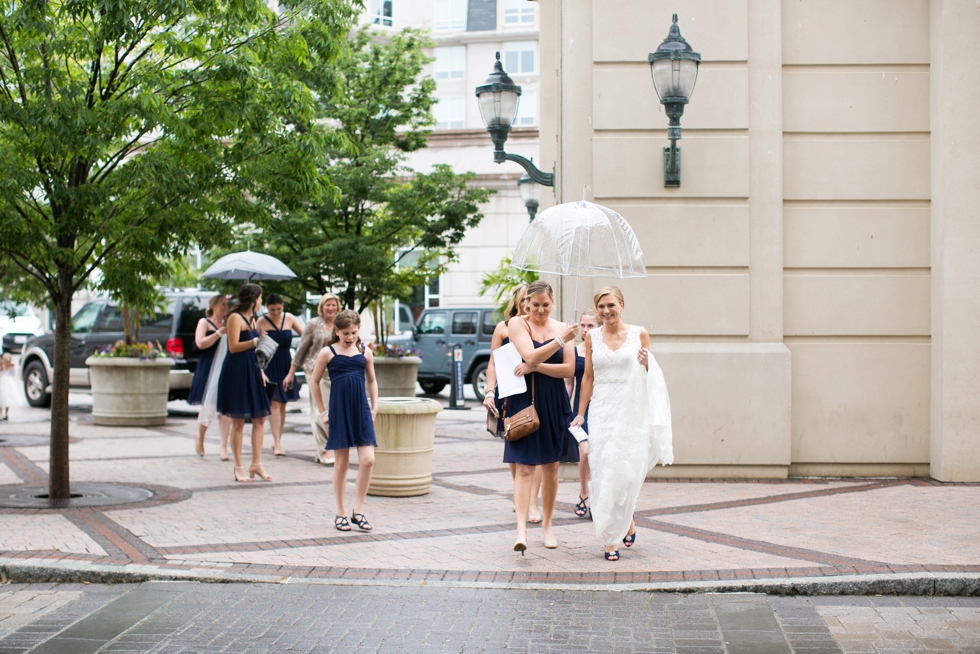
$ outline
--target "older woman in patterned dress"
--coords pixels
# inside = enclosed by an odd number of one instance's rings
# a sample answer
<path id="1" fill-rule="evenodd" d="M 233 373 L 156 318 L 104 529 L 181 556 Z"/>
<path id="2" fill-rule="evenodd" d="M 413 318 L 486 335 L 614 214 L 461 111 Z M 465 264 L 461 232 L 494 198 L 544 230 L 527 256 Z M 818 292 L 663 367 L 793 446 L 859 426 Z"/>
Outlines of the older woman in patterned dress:
<path id="1" fill-rule="evenodd" d="M 325 347 L 333 332 L 334 320 L 339 311 L 340 302 L 338 296 L 332 293 L 327 293 L 322 296 L 318 306 L 318 317 L 311 319 L 305 326 L 300 343 L 296 350 L 288 373 L 282 382 L 285 387 L 293 386 L 296 369 L 304 370 L 308 384 L 319 383 L 319 388 L 324 402 L 329 402 L 330 386 L 329 374 L 325 371 L 321 380 L 313 380 L 313 371 L 318 353 Z M 310 422 L 317 445 L 316 462 L 325 465 L 334 465 L 333 452 L 325 450 L 328 437 L 328 426 L 318 421 L 318 412 L 314 402 L 312 393 L 310 393 Z"/>

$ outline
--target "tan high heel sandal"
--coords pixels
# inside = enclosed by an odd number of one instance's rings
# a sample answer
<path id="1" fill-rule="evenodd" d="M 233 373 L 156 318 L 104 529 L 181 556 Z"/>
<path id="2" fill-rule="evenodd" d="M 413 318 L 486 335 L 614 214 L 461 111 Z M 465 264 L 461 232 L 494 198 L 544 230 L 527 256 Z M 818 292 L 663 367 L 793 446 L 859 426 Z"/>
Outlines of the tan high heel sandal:
<path id="1" fill-rule="evenodd" d="M 272 476 L 265 472 L 264 468 L 259 464 L 250 465 L 248 472 L 249 472 L 249 479 L 257 475 L 261 479 L 265 481 L 270 481 L 273 479 Z"/>

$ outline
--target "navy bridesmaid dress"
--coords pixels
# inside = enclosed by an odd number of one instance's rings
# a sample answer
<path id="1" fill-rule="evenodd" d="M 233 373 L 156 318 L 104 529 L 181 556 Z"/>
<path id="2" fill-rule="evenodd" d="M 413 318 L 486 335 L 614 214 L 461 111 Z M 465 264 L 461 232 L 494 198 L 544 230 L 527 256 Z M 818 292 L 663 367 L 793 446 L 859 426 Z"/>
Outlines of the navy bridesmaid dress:
<path id="1" fill-rule="evenodd" d="M 374 426 L 365 389 L 366 383 L 365 378 L 366 356 L 361 353 L 351 356 L 338 354 L 331 344 L 330 349 L 334 356 L 327 365 L 331 386 L 328 410 L 329 424 L 328 440 L 325 449 L 334 450 L 363 446 L 377 446 Z"/>
<path id="2" fill-rule="evenodd" d="M 249 420 L 266 417 L 271 413 L 269 397 L 266 391 L 261 370 L 257 367 L 255 348 L 249 348 L 241 352 L 233 353 L 229 350 L 224 360 L 218 385 L 217 412 L 233 419 Z M 242 330 L 239 340 L 245 341 L 259 337 L 258 330 Z"/>
<path id="3" fill-rule="evenodd" d="M 221 339 L 219 339 L 210 346 L 200 351 L 199 359 L 194 374 L 191 387 L 187 401 L 188 404 L 195 405 L 200 405 L 203 400 L 216 351 Z M 205 318 L 212 328 L 206 335 L 212 334 L 218 331 L 218 327 L 209 319 Z M 219 375 L 221 371 L 217 371 Z"/>
<path id="4" fill-rule="evenodd" d="M 534 386 L 534 403 L 540 422 L 539 430 L 517 441 L 506 441 L 503 462 L 527 465 L 543 465 L 558 462 L 579 462 L 578 443 L 567 429 L 572 419 L 569 399 L 564 379 L 550 377 L 540 373 L 532 373 L 527 376 L 527 392 L 507 398 L 507 415 L 512 416 L 531 405 L 532 377 Z M 562 364 L 563 352 L 560 348 L 543 363 Z M 546 345 L 550 340 L 543 343 L 532 341 L 536 349 Z"/>
<path id="5" fill-rule="evenodd" d="M 293 384 L 288 391 L 284 390 L 282 383 L 289 371 L 292 361 L 290 351 L 293 335 L 292 329 L 283 329 L 286 317 L 284 313 L 281 324 L 278 329 L 267 315 L 262 317 L 275 328 L 265 333 L 277 342 L 278 347 L 273 357 L 269 362 L 265 370 L 266 375 L 270 382 L 276 383 L 276 387 L 271 401 L 283 403 L 297 401 L 299 397 L 298 385 Z"/>
<path id="6" fill-rule="evenodd" d="M 581 386 L 585 368 L 585 356 L 579 355 L 576 349 L 575 372 L 575 384 L 572 407 L 573 413 L 572 418 L 578 415 L 580 403 Z M 581 428 L 588 434 L 588 408 L 584 416 L 585 421 Z"/>

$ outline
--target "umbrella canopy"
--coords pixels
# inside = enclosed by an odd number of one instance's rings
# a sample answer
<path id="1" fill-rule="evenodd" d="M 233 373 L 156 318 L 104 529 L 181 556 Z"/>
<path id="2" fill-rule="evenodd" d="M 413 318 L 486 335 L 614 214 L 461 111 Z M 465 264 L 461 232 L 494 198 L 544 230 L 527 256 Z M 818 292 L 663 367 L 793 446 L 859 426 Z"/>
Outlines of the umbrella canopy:
<path id="1" fill-rule="evenodd" d="M 222 279 L 233 280 L 237 279 L 250 280 L 284 280 L 293 279 L 297 276 L 281 261 L 271 256 L 255 252 L 247 251 L 229 254 L 221 258 L 208 268 L 203 277 L 211 279 Z"/>
<path id="2" fill-rule="evenodd" d="M 647 276 L 642 250 L 632 229 L 623 217 L 608 208 L 586 201 L 579 201 L 554 206 L 539 214 L 529 225 L 519 242 L 512 258 L 512 265 L 520 269 L 569 276 L 628 278 Z"/>

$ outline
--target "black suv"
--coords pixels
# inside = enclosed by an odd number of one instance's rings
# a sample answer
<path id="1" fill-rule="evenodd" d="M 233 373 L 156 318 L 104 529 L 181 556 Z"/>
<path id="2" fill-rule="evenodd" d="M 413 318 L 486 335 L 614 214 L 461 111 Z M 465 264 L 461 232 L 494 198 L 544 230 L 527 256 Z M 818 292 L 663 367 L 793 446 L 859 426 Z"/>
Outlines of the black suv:
<path id="1" fill-rule="evenodd" d="M 199 356 L 199 351 L 195 343 L 195 332 L 198 321 L 204 317 L 208 302 L 215 292 L 197 290 L 165 290 L 165 304 L 154 315 L 141 318 L 139 337 L 140 342 L 158 342 L 176 361 L 170 373 L 170 399 L 187 399 Z M 106 298 L 96 298 L 83 305 L 74 315 L 72 321 L 70 387 L 87 389 L 90 385 L 88 371 L 85 360 L 94 352 L 124 338 L 122 310 Z M 50 381 L 53 377 L 54 333 L 30 338 L 23 346 L 20 364 L 25 393 L 30 404 L 35 407 L 50 406 Z"/>

